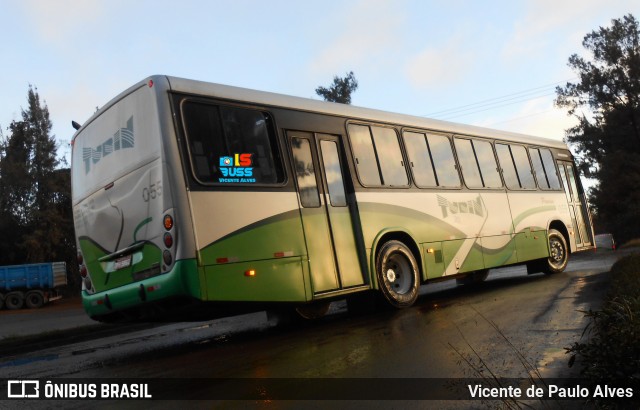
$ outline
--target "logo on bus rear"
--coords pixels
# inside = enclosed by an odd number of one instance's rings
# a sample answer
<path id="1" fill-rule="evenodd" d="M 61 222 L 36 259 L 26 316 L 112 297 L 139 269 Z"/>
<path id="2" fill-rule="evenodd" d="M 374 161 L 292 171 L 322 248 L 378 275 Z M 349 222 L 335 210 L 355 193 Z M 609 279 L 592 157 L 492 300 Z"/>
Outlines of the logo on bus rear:
<path id="1" fill-rule="evenodd" d="M 253 176 L 253 166 L 252 168 L 253 161 L 252 154 L 246 153 L 240 153 L 233 156 L 223 156 L 219 158 L 219 168 L 223 177 L 219 178 L 218 179 L 220 183 L 254 183 L 257 181 Z"/>
<path id="2" fill-rule="evenodd" d="M 85 164 L 85 173 L 87 174 L 91 171 L 91 166 L 96 164 L 105 157 L 117 151 L 124 149 L 133 148 L 135 140 L 133 126 L 133 115 L 127 120 L 125 128 L 121 128 L 115 132 L 113 136 L 108 138 L 101 144 L 94 148 L 83 148 L 83 160 Z"/>

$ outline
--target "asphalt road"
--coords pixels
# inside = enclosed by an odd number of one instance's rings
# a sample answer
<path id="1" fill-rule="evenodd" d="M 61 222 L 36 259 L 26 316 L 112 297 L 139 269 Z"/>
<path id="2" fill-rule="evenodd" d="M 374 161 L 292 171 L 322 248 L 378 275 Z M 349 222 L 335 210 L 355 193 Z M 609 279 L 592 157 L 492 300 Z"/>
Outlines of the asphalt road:
<path id="1" fill-rule="evenodd" d="M 425 378 L 461 378 L 478 376 L 474 369 L 505 378 L 566 377 L 576 375 L 575 368 L 569 369 L 564 348 L 579 340 L 586 323 L 582 311 L 598 307 L 606 287 L 608 270 L 621 253 L 589 253 L 573 258 L 564 274 L 553 275 L 528 275 L 523 267 L 492 270 L 487 281 L 476 286 L 455 286 L 455 281 L 423 285 L 417 305 L 401 311 L 382 311 L 356 316 L 347 314 L 345 303 L 335 302 L 329 315 L 315 323 L 284 328 L 268 321 L 264 312 L 198 323 L 177 323 L 121 333 L 0 358 L 1 378 L 79 378 L 86 381 L 95 378 L 168 378 L 181 380 L 173 396 L 182 399 L 208 399 L 188 401 L 191 407 L 255 408 L 326 408 L 332 401 L 273 401 L 266 392 L 265 400 L 236 401 L 223 399 L 211 401 L 211 389 L 220 389 L 220 380 L 227 380 L 227 387 L 232 388 L 233 380 L 258 380 L 262 378 L 281 380 L 344 380 L 359 389 L 358 399 L 369 397 L 362 381 L 369 378 L 370 397 L 378 397 L 385 388 L 394 399 L 415 387 L 410 384 Z M 368 408 L 463 408 L 479 406 L 478 402 L 368 401 L 339 401 L 339 407 Z M 304 397 L 304 389 L 312 390 L 324 386 L 303 383 L 297 393 Z M 153 402 L 157 407 L 173 408 L 178 402 Z M 140 402 L 118 402 L 118 406 L 140 407 Z M 83 402 L 64 402 L 64 407 L 84 407 Z M 93 402 L 99 407 L 106 402 Z M 309 391 L 310 398 L 318 394 Z"/>

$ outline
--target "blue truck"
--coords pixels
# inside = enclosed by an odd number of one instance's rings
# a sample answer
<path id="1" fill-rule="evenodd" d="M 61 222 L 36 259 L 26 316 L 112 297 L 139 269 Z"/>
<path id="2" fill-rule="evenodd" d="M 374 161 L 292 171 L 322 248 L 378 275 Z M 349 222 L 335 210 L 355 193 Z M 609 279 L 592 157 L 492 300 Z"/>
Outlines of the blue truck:
<path id="1" fill-rule="evenodd" d="M 51 263 L 45 263 L 5 266 L 0 266 L 0 310 L 4 307 L 11 310 L 20 309 L 26 306 L 33 309 L 42 307 L 46 303 L 62 298 L 60 292 L 61 288 L 67 284 L 67 275 L 65 262 L 53 262 Z"/>

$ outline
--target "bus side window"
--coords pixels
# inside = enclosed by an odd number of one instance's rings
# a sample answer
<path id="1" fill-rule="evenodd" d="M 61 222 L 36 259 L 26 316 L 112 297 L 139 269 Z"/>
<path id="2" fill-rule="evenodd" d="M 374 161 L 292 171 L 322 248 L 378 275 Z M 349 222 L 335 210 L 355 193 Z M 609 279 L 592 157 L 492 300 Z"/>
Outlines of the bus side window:
<path id="1" fill-rule="evenodd" d="M 465 139 L 455 138 L 454 141 L 463 176 L 465 183 L 468 188 L 483 188 L 483 182 L 473 149 L 471 140 Z"/>
<path id="2" fill-rule="evenodd" d="M 561 188 L 553 157 L 550 151 L 546 149 L 530 148 L 531 157 L 539 187 L 544 190 L 549 190 L 551 189 L 556 190 Z"/>
<path id="3" fill-rule="evenodd" d="M 456 188 L 460 188 L 460 178 L 456 166 L 456 164 L 449 138 L 445 136 L 432 134 L 428 134 L 427 137 L 430 150 L 434 164 L 438 183 L 440 187 Z"/>
<path id="4" fill-rule="evenodd" d="M 284 173 L 271 118 L 268 113 L 256 110 L 238 107 L 226 106 L 191 100 L 185 100 L 181 107 L 186 137 L 188 143 L 193 175 L 198 182 L 205 185 L 232 184 L 279 184 L 284 182 Z"/>
<path id="5" fill-rule="evenodd" d="M 549 189 L 549 187 L 544 170 L 538 149 L 530 148 L 529 150 L 533 167 L 538 185 L 542 189 Z"/>
<path id="6" fill-rule="evenodd" d="M 382 127 L 372 126 L 371 128 L 382 175 L 383 184 L 386 186 L 408 186 L 408 179 L 401 152 L 397 135 L 394 129 Z"/>
<path id="7" fill-rule="evenodd" d="M 406 147 L 410 163 L 410 168 L 413 174 L 415 182 L 418 187 L 435 187 L 438 185 L 427 142 L 426 135 L 422 133 L 410 132 L 403 132 L 405 147 Z"/>
<path id="8" fill-rule="evenodd" d="M 500 188 L 503 186 L 498 169 L 498 167 L 491 143 L 487 141 L 476 140 L 472 140 L 473 145 L 485 188 Z"/>
<path id="9" fill-rule="evenodd" d="M 536 187 L 529 159 L 525 147 L 519 145 L 505 144 L 500 144 L 496 143 L 496 149 L 500 165 L 505 182 L 508 188 L 513 190 L 522 189 L 535 189 Z"/>
<path id="10" fill-rule="evenodd" d="M 536 187 L 535 182 L 532 171 L 531 165 L 525 147 L 520 145 L 510 145 L 511 152 L 513 156 L 514 161 L 517 171 L 519 180 L 522 188 L 525 189 L 535 189 Z"/>
<path id="11" fill-rule="evenodd" d="M 394 129 L 383 127 L 352 124 L 348 124 L 348 131 L 354 155 L 359 178 L 361 183 L 366 186 L 404 187 L 409 184 L 397 135 Z"/>
<path id="12" fill-rule="evenodd" d="M 522 188 L 520 183 L 513 158 L 511 152 L 509 145 L 501 144 L 496 144 L 496 149 L 500 165 L 507 188 L 512 189 L 518 189 Z"/>
<path id="13" fill-rule="evenodd" d="M 358 174 L 360 181 L 363 185 L 374 186 L 381 186 L 381 181 L 371 135 L 368 126 L 351 124 L 348 127 L 349 135 L 352 147 Z"/>
<path id="14" fill-rule="evenodd" d="M 557 190 L 561 189 L 561 186 L 556 168 L 556 165 L 551 152 L 549 149 L 540 149 L 540 152 L 547 177 L 549 183 L 550 189 Z"/>

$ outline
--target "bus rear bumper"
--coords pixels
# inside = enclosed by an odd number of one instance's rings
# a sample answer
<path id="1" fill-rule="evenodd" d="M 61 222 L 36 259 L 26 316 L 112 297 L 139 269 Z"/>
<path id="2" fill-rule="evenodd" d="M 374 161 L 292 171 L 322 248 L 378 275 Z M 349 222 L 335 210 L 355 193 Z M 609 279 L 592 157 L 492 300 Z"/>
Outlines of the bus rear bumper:
<path id="1" fill-rule="evenodd" d="M 198 273 L 196 259 L 177 261 L 172 270 L 163 274 L 116 288 L 94 294 L 89 294 L 85 291 L 82 292 L 83 307 L 89 316 L 98 320 L 105 317 L 134 308 L 144 309 L 164 300 L 169 300 L 173 298 L 185 298 L 201 299 L 200 290 L 198 284 Z"/>

